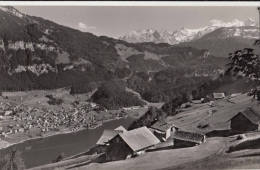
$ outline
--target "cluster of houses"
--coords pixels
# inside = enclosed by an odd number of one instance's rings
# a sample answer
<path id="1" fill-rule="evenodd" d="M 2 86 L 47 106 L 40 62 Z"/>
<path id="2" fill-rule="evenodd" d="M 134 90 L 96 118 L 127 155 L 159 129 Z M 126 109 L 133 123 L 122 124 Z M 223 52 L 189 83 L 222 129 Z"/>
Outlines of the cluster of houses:
<path id="1" fill-rule="evenodd" d="M 144 126 L 132 130 L 128 130 L 121 126 L 113 130 L 104 130 L 103 133 L 95 145 L 100 149 L 97 151 L 106 153 L 106 161 L 110 161 L 119 160 L 125 159 L 137 156 L 146 152 L 151 152 L 156 150 L 189 147 L 202 144 L 206 141 L 206 135 L 198 133 L 190 132 L 184 130 L 177 127 L 173 124 L 170 124 L 163 121 L 157 121 L 149 127 Z M 238 134 L 260 130 L 260 110 L 252 107 L 248 107 L 232 115 L 232 116 L 228 121 L 230 124 L 230 129 L 228 129 L 229 132 L 233 132 L 229 134 Z M 226 97 L 224 93 L 214 93 L 213 96 L 215 100 L 222 99 Z"/>
<path id="2" fill-rule="evenodd" d="M 253 131 L 259 131 L 260 129 L 260 109 L 257 107 L 251 108 L 253 107 L 248 107 L 236 113 L 229 119 L 230 123 L 230 130 L 235 133 L 241 133 Z M 215 100 L 222 99 L 226 97 L 225 94 L 226 93 L 213 93 L 213 96 Z M 241 93 L 234 93 L 236 94 L 232 94 L 228 97 L 235 97 L 239 95 L 241 95 Z"/>
<path id="3" fill-rule="evenodd" d="M 3 138 L 10 134 L 15 134 L 21 132 L 25 132 L 29 131 L 34 128 L 40 129 L 41 133 L 44 133 L 50 131 L 56 131 L 62 128 L 68 128 L 73 131 L 77 130 L 81 127 L 90 127 L 95 124 L 96 115 L 94 110 L 99 106 L 93 106 L 93 104 L 87 102 L 78 104 L 66 109 L 62 108 L 58 110 L 50 110 L 42 108 L 34 108 L 23 105 L 12 106 L 12 104 L 4 103 L 0 104 L 0 121 L 9 122 L 8 124 L 0 124 L 0 134 Z"/>
<path id="4" fill-rule="evenodd" d="M 202 134 L 183 131 L 171 124 L 162 121 L 158 121 L 149 128 L 145 126 L 141 127 L 131 130 L 127 130 L 121 126 L 113 130 L 104 130 L 102 135 L 96 143 L 99 148 L 99 152 L 106 152 L 106 161 L 110 161 L 126 159 L 140 155 L 146 152 L 150 152 L 156 150 L 172 148 L 187 147 L 194 146 L 202 143 L 206 141 L 206 137 Z"/>

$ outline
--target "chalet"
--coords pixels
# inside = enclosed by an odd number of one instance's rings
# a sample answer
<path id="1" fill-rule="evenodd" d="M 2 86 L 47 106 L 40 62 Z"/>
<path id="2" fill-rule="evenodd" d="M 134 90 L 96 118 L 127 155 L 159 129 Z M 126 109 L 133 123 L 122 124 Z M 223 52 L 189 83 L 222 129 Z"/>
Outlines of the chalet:
<path id="1" fill-rule="evenodd" d="M 174 125 L 172 124 L 167 123 L 163 121 L 158 121 L 154 123 L 150 128 L 151 130 L 155 135 L 158 138 L 162 141 L 166 141 L 171 135 L 172 133 L 176 131 L 176 129 Z"/>
<path id="2" fill-rule="evenodd" d="M 260 123 L 260 114 L 256 112 L 256 111 L 249 107 L 243 111 L 239 112 L 233 117 L 229 120 L 231 121 L 230 126 L 231 130 L 236 131 L 242 132 L 251 131 L 255 131 L 260 129 L 259 125 Z"/>
<path id="3" fill-rule="evenodd" d="M 185 147 L 189 147 L 197 145 L 205 142 L 206 140 L 206 139 L 205 135 L 201 135 L 203 134 L 189 132 L 181 131 L 177 130 L 179 131 L 175 131 L 175 132 L 172 136 L 174 143 L 174 147 L 176 148 Z"/>
<path id="4" fill-rule="evenodd" d="M 120 126 L 116 128 L 117 129 L 111 130 L 105 129 L 102 134 L 98 141 L 97 140 L 96 146 L 95 148 L 97 153 L 101 153 L 106 152 L 107 149 L 109 145 L 109 141 L 114 138 L 114 137 L 120 133 L 123 133 L 127 131 L 123 126 Z"/>
<path id="5" fill-rule="evenodd" d="M 139 155 L 145 153 L 145 151 L 151 147 L 155 146 L 156 144 L 160 143 L 160 140 L 146 127 L 142 127 L 133 130 L 124 132 L 125 133 L 120 133 L 109 142 L 109 146 L 106 153 L 106 159 L 107 161 L 120 160 L 128 158 Z"/>
<path id="6" fill-rule="evenodd" d="M 100 138 L 99 139 L 96 144 L 99 145 L 109 145 L 109 143 L 108 142 L 118 134 L 121 133 L 128 131 L 122 126 L 117 127 L 116 129 L 112 130 L 105 129 L 102 134 Z"/>
<path id="7" fill-rule="evenodd" d="M 213 93 L 213 97 L 215 100 L 220 99 L 226 98 L 225 97 L 225 93 Z"/>

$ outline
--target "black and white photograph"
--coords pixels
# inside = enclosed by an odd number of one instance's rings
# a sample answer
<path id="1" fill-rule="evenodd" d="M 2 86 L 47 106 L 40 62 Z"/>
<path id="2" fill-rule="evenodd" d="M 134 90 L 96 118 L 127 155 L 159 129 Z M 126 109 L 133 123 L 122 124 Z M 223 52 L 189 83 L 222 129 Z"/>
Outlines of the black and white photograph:
<path id="1" fill-rule="evenodd" d="M 213 2 L 149 1 L 138 2 L 134 1 L 79 2 L 9 1 L 0 1 L 0 170 L 150 170 L 201 170 L 260 169 L 260 16 L 260 2 L 218 1 Z"/>

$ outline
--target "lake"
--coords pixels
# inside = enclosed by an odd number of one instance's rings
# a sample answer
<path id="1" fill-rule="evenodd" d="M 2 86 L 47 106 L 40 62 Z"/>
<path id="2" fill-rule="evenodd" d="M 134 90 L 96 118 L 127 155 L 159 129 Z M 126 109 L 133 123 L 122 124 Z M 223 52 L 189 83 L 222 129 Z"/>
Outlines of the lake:
<path id="1" fill-rule="evenodd" d="M 28 168 L 45 164 L 50 163 L 55 159 L 56 159 L 59 154 L 62 153 L 66 156 L 70 156 L 86 151 L 93 146 L 94 146 L 97 141 L 101 135 L 104 129 L 114 129 L 121 125 L 127 128 L 135 120 L 129 117 L 110 121 L 105 123 L 101 126 L 95 129 L 87 129 L 79 131 L 74 133 L 64 134 L 57 135 L 44 138 L 33 139 L 10 147 L 15 147 L 22 152 L 22 156 L 27 169 Z"/>

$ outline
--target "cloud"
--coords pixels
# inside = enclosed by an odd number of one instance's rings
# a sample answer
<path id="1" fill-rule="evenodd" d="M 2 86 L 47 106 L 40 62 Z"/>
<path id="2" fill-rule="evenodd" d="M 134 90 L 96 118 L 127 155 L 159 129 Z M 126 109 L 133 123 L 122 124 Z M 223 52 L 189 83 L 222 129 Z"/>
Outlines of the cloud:
<path id="1" fill-rule="evenodd" d="M 97 28 L 94 26 L 89 26 L 82 22 L 79 22 L 78 24 L 78 28 L 82 31 L 89 31 Z"/>

